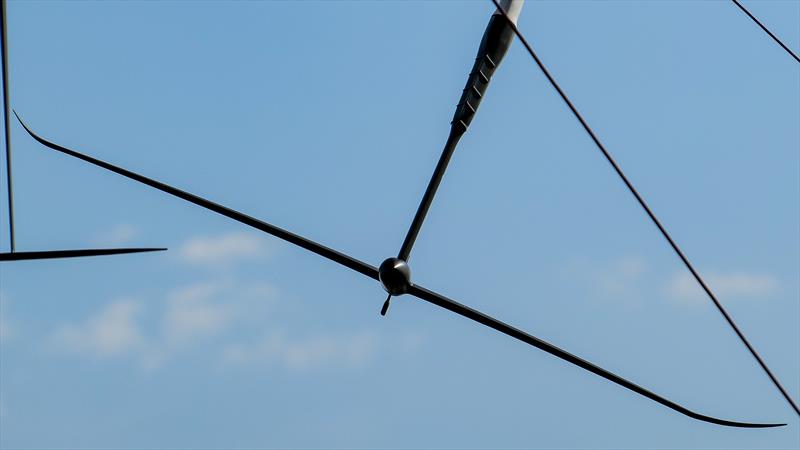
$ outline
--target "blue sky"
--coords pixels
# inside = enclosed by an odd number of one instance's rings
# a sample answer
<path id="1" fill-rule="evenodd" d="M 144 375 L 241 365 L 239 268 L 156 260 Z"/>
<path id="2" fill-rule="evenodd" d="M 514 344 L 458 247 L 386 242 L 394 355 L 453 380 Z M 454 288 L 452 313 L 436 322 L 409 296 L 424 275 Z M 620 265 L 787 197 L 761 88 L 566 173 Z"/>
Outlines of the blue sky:
<path id="1" fill-rule="evenodd" d="M 453 158 L 410 261 L 415 281 L 539 336 L 697 411 L 734 420 L 789 422 L 781 429 L 739 430 L 697 422 L 509 338 L 407 297 L 398 298 L 385 319 L 378 314 L 384 295 L 379 285 L 323 259 L 221 217 L 41 147 L 13 125 L 18 250 L 92 247 L 97 245 L 168 246 L 167 253 L 1 265 L 2 325 L 0 372 L 0 446 L 7 448 L 247 447 L 798 448 L 800 423 L 685 270 L 517 42 L 500 67 L 479 113 Z M 397 252 L 446 137 L 448 125 L 492 7 L 489 2 L 315 2 L 10 2 L 9 7 L 11 104 L 42 136 L 217 201 L 377 265 Z M 795 399 L 800 398 L 800 67 L 729 2 L 528 1 L 520 18 L 520 28 Z M 796 51 L 800 46 L 800 2 L 748 1 L 746 5 Z"/>

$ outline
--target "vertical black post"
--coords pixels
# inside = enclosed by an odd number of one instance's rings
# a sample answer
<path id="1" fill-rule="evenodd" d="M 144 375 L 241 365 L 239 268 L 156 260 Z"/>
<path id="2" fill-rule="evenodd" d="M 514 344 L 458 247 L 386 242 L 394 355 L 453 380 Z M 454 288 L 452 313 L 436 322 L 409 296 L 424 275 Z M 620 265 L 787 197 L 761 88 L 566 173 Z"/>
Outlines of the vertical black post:
<path id="1" fill-rule="evenodd" d="M 12 165 L 10 135 L 9 112 L 8 61 L 7 36 L 8 38 L 6 16 L 6 0 L 0 0 L 0 27 L 2 27 L 2 66 L 2 76 L 4 111 L 4 126 L 6 150 L 7 187 L 8 197 L 9 226 L 10 240 L 10 251 L 15 252 L 15 240 L 14 227 L 13 206 Z"/>

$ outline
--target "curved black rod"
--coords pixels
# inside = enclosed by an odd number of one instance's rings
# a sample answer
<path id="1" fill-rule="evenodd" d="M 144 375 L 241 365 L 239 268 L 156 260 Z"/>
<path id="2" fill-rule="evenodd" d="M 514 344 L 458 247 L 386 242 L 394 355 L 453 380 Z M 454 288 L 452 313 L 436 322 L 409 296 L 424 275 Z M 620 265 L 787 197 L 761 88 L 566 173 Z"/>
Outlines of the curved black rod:
<path id="1" fill-rule="evenodd" d="M 791 56 L 800 64 L 800 58 L 787 46 L 774 34 L 764 25 L 752 14 L 737 0 L 732 0 L 733 3 L 742 11 L 755 23 L 765 32 L 777 43 Z"/>
<path id="2" fill-rule="evenodd" d="M 781 426 L 786 424 L 758 424 L 727 421 L 695 413 L 675 403 L 665 399 L 599 367 L 577 357 L 546 342 L 472 309 L 419 286 L 412 285 L 410 293 L 414 296 L 444 308 L 527 343 L 578 366 L 695 419 L 726 426 L 756 428 Z M 32 137 L 45 146 L 140 182 L 203 207 L 292 243 L 341 264 L 378 281 L 378 269 L 351 257 L 238 212 L 159 182 L 50 142 L 34 134 L 18 117 L 23 126 Z"/>
<path id="3" fill-rule="evenodd" d="M 80 153 L 55 144 L 44 139 L 35 134 L 21 119 L 18 114 L 14 111 L 17 118 L 28 133 L 36 140 L 47 147 L 77 158 L 152 187 L 187 201 L 260 230 L 291 243 L 345 266 L 378 281 L 378 271 L 375 267 L 310 240 L 275 226 L 200 197 L 149 178 Z"/>
<path id="4" fill-rule="evenodd" d="M 694 419 L 719 425 L 746 428 L 763 428 L 783 426 L 787 424 L 762 424 L 738 422 L 719 419 L 694 412 L 617 375 L 525 332 L 464 305 L 417 285 L 412 285 L 409 294 L 467 318 L 519 340 L 584 369 L 685 415 Z"/>
<path id="5" fill-rule="evenodd" d="M 163 251 L 168 250 L 165 248 L 116 248 L 114 249 L 89 249 L 67 250 L 41 251 L 19 252 L 10 252 L 0 253 L 0 261 L 40 260 L 45 259 L 72 258 L 77 257 L 98 256 L 124 254 Z"/>
<path id="6" fill-rule="evenodd" d="M 640 205 L 705 292 L 730 326 L 789 404 L 799 416 L 800 410 L 797 405 L 743 334 L 701 276 L 676 243 L 625 174 L 582 116 L 575 107 L 538 57 L 522 33 L 499 5 L 497 0 L 490 0 L 496 5 L 526 49 L 552 85 L 610 164 Z"/>

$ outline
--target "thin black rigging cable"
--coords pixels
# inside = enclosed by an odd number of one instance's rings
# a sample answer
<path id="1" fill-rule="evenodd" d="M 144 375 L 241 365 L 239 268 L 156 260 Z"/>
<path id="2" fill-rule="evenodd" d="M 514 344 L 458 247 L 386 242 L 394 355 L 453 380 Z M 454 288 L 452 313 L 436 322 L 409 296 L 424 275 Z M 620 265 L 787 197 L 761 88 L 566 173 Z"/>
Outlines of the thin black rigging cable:
<path id="1" fill-rule="evenodd" d="M 9 118 L 9 99 L 8 76 L 7 26 L 6 17 L 6 0 L 0 0 L 0 22 L 2 42 L 2 81 L 4 108 L 4 126 L 6 150 L 6 166 L 9 222 L 10 244 L 10 250 L 13 254 L 15 250 L 15 237 L 14 228 L 13 205 L 12 172 L 11 163 L 12 165 L 11 151 Z"/>
<path id="2" fill-rule="evenodd" d="M 800 63 L 800 58 L 790 49 L 774 34 L 764 25 L 752 14 L 737 0 L 732 0 L 732 2 L 748 16 L 754 22 L 764 31 L 777 43 L 799 63 Z"/>
<path id="3" fill-rule="evenodd" d="M 490 0 L 506 19 L 521 42 L 551 84 L 555 89 L 610 164 L 647 214 L 696 280 L 712 301 L 728 323 L 793 409 L 800 417 L 800 410 L 797 405 L 740 330 L 731 317 L 694 267 L 658 219 L 617 163 L 567 96 L 536 54 L 524 36 L 496 0 Z"/>

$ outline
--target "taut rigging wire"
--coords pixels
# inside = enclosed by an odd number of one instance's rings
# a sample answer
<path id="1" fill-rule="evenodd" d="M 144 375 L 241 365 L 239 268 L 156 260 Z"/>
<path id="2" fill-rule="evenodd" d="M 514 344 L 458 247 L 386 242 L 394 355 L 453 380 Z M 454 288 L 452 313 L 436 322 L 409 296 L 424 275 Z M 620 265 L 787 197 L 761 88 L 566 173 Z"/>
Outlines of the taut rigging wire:
<path id="1" fill-rule="evenodd" d="M 521 42 L 545 76 L 577 119 L 640 205 L 705 292 L 730 326 L 792 408 L 800 417 L 800 410 L 779 381 L 744 335 L 701 276 L 673 239 L 614 159 L 550 73 L 516 25 L 508 16 L 497 0 L 490 0 L 506 19 Z"/>
<path id="2" fill-rule="evenodd" d="M 733 3 L 740 9 L 751 19 L 790 55 L 800 64 L 800 58 L 790 49 L 774 34 L 764 25 L 752 14 L 737 0 L 732 0 Z"/>

